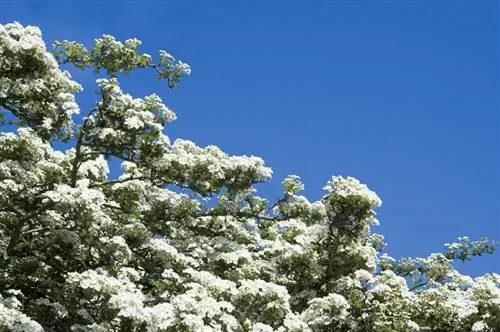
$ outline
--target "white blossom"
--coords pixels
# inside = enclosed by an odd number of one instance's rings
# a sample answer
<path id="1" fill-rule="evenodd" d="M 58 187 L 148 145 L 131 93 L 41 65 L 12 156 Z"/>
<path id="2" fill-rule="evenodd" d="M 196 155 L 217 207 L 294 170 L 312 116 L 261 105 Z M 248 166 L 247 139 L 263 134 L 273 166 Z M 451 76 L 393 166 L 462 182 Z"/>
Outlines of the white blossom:
<path id="1" fill-rule="evenodd" d="M 362 197 L 366 199 L 370 204 L 372 208 L 381 206 L 382 202 L 380 198 L 373 191 L 369 190 L 367 186 L 363 184 L 358 180 L 352 177 L 345 178 L 341 176 L 334 176 L 327 184 L 323 189 L 329 194 L 338 195 L 343 197 L 356 196 Z"/>

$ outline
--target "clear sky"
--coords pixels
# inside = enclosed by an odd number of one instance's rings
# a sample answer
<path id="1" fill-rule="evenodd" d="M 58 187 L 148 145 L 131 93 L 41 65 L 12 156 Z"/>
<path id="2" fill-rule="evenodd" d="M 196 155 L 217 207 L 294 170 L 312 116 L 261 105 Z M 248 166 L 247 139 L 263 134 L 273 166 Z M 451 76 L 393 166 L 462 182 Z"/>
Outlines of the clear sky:
<path id="1" fill-rule="evenodd" d="M 143 51 L 153 54 L 163 48 L 192 66 L 192 76 L 185 80 L 181 89 L 170 91 L 150 74 L 132 75 L 122 86 L 136 97 L 157 92 L 178 115 L 178 120 L 167 128 L 169 137 L 190 139 L 202 146 L 213 144 L 232 154 L 253 154 L 263 157 L 274 170 L 274 181 L 259 188 L 260 193 L 270 198 L 279 197 L 282 178 L 288 174 L 300 175 L 306 186 L 305 194 L 312 200 L 320 198 L 324 183 L 333 175 L 355 176 L 379 194 L 385 202 L 378 214 L 382 224 L 374 230 L 385 235 L 393 256 L 423 256 L 442 249 L 443 244 L 466 234 L 474 238 L 489 236 L 500 241 L 500 178 L 499 174 L 500 128 L 499 7 L 497 1 L 448 1 L 437 4 L 429 1 L 341 2 L 330 1 L 68 1 L 0 1 L 0 21 L 4 23 L 16 20 L 23 24 L 40 26 L 48 43 L 56 39 L 78 40 L 87 44 L 105 32 L 122 39 L 136 37 L 143 41 Z M 500 272 L 500 252 L 494 256 L 483 257 L 458 268 L 473 275 L 489 272 Z M 93 102 L 89 90 L 79 97 L 85 107 Z M 90 76 L 79 74 L 76 78 L 89 83 Z"/>

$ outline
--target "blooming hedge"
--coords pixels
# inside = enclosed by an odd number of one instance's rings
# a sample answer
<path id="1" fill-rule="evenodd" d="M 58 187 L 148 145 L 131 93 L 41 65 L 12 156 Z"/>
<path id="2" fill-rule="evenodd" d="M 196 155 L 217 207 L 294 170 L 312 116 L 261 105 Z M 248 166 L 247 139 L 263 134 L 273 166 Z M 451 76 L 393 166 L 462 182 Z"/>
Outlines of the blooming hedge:
<path id="1" fill-rule="evenodd" d="M 71 41 L 56 42 L 48 52 L 39 28 L 12 23 L 0 26 L 0 107 L 3 132 L 0 138 L 0 330 L 5 331 L 280 331 L 417 331 L 424 328 L 436 331 L 498 331 L 500 327 L 500 274 L 489 274 L 474 279 L 456 272 L 452 262 L 494 251 L 494 244 L 485 238 L 475 242 L 464 236 L 441 252 L 426 258 L 393 259 L 385 251 L 384 237 L 370 229 L 378 223 L 374 210 L 383 204 L 377 195 L 353 177 L 331 177 L 320 200 L 312 203 L 300 193 L 304 187 L 297 175 L 283 180 L 283 196 L 274 203 L 256 195 L 255 184 L 271 180 L 272 170 L 258 157 L 228 155 L 215 146 L 199 147 L 189 140 L 170 141 L 163 129 L 177 117 L 156 94 L 137 99 L 121 90 L 119 80 L 135 70 L 151 70 L 172 89 L 191 71 L 189 66 L 162 50 L 156 58 L 139 52 L 140 40 L 130 38 L 123 43 L 108 35 L 95 40 L 92 49 Z M 92 71 L 96 76 L 97 100 L 91 110 L 81 110 L 74 96 L 83 89 L 65 69 Z M 110 162 L 121 162 L 121 171 L 115 170 L 110 175 Z"/>

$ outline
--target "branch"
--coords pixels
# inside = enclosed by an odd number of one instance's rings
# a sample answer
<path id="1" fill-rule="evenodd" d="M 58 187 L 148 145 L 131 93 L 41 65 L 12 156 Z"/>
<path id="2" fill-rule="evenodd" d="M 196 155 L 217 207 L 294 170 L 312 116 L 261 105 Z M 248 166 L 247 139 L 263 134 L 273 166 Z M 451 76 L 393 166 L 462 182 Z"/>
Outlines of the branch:
<path id="1" fill-rule="evenodd" d="M 100 183 L 97 183 L 89 185 L 89 188 L 93 188 L 116 184 L 123 183 L 135 180 L 153 180 L 149 177 L 145 176 L 141 176 L 141 177 L 130 178 L 114 180 L 109 181 Z"/>
<path id="2" fill-rule="evenodd" d="M 97 109 L 94 109 L 90 110 L 86 117 L 78 135 L 78 138 L 75 149 L 75 157 L 73 161 L 71 175 L 71 186 L 74 187 L 76 186 L 78 169 L 81 158 L 81 150 L 83 143 L 84 134 L 85 134 L 84 130 L 88 123 L 91 115 Z"/>
<path id="3" fill-rule="evenodd" d="M 428 279 L 427 281 L 421 283 L 409 289 L 409 291 L 413 291 L 428 284 L 429 283 Z"/>
<path id="4" fill-rule="evenodd" d="M 286 199 L 284 198 L 283 198 L 276 200 L 273 204 L 266 208 L 266 213 L 270 213 L 275 207 L 282 203 L 286 202 Z"/>
<path id="5" fill-rule="evenodd" d="M 246 218 L 254 218 L 258 219 L 274 221 L 278 221 L 285 220 L 284 218 L 265 216 L 267 215 L 255 215 L 250 213 L 240 212 L 231 212 L 223 213 L 212 211 L 208 211 L 195 216 L 198 217 L 205 217 L 209 216 L 213 217 L 222 216 L 230 216 Z"/>
<path id="6" fill-rule="evenodd" d="M 21 231 L 24 226 L 25 222 L 20 220 L 13 232 L 8 245 L 6 249 L 6 253 L 9 254 L 11 254 L 15 247 L 18 243 L 20 239 L 20 235 Z"/>

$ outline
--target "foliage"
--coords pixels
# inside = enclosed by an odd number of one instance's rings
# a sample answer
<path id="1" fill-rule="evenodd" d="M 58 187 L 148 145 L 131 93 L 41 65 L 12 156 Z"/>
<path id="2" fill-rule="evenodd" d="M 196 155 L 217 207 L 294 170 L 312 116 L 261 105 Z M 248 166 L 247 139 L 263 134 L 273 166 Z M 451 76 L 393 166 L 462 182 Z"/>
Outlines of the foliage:
<path id="1" fill-rule="evenodd" d="M 259 157 L 230 156 L 214 146 L 201 148 L 186 139 L 170 142 L 163 129 L 177 117 L 156 94 L 136 99 L 121 90 L 118 79 L 138 69 L 151 69 L 173 89 L 190 71 L 190 67 L 162 50 L 157 61 L 138 51 L 141 42 L 133 38 L 122 43 L 107 35 L 95 40 L 91 50 L 76 42 L 56 42 L 52 54 L 46 50 L 39 28 L 12 23 L 0 26 L 0 107 L 5 125 L 15 125 L 16 131 L 5 127 L 0 143 L 0 330 L 7 331 L 342 331 L 416 331 L 424 327 L 437 331 L 496 331 L 500 325 L 500 275 L 490 274 L 474 279 L 458 274 L 452 262 L 494 251 L 494 244 L 486 239 L 471 241 L 466 236 L 447 246 L 448 251 L 425 258 L 410 258 L 397 261 L 384 253 L 383 237 L 370 229 L 378 223 L 374 210 L 382 204 L 378 196 L 355 178 L 331 177 L 322 199 L 312 203 L 300 193 L 304 187 L 298 176 L 288 176 L 283 182 L 283 197 L 274 203 L 255 195 L 255 184 L 268 181 L 273 173 Z M 92 70 L 97 76 L 97 102 L 81 119 L 75 94 L 83 88 L 63 68 L 72 66 L 79 70 Z M 121 175 L 110 176 L 109 161 L 121 160 Z M 63 144 L 71 146 L 65 153 L 54 148 Z"/>

